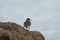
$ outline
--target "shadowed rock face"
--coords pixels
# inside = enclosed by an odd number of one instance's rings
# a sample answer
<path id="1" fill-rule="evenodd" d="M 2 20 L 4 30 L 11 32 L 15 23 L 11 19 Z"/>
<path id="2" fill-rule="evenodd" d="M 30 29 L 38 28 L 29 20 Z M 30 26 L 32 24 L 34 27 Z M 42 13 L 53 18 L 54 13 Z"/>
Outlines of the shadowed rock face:
<path id="1" fill-rule="evenodd" d="M 22 26 L 15 23 L 9 22 L 0 22 L 0 40 L 45 40 L 44 36 L 39 32 L 35 31 L 30 31 L 23 28 Z"/>
<path id="2" fill-rule="evenodd" d="M 1 35 L 0 40 L 10 40 L 9 36 L 2 36 Z"/>

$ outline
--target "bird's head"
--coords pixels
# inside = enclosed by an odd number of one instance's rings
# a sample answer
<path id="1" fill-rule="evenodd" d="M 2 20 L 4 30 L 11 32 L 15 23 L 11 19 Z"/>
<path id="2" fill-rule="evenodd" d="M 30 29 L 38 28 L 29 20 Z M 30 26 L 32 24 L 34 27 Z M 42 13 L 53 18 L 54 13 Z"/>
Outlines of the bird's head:
<path id="1" fill-rule="evenodd" d="M 28 18 L 27 17 L 26 21 L 30 21 L 32 19 Z"/>

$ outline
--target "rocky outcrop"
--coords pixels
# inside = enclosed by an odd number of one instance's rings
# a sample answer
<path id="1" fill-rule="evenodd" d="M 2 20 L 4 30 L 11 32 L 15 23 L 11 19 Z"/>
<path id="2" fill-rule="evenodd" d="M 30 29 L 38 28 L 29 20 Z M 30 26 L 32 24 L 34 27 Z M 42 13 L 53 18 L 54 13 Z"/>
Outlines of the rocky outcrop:
<path id="1" fill-rule="evenodd" d="M 9 22 L 0 22 L 0 40 L 45 40 L 44 36 L 39 32 L 37 31 L 30 31 L 23 28 L 22 26 L 15 23 Z"/>

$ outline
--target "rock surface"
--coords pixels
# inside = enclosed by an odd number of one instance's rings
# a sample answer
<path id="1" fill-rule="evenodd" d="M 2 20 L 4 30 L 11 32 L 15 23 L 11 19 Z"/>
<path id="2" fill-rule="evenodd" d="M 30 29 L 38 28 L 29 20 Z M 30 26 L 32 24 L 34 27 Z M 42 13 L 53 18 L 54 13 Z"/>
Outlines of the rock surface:
<path id="1" fill-rule="evenodd" d="M 12 22 L 0 22 L 0 40 L 45 40 L 44 36 L 39 32 L 37 31 L 30 31 L 23 28 L 22 26 Z"/>

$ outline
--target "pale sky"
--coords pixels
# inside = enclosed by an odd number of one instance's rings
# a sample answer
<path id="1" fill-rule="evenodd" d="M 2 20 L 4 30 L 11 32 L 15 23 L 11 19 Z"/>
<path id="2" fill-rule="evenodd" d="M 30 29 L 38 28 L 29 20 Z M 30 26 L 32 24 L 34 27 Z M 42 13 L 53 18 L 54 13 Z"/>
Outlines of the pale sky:
<path id="1" fill-rule="evenodd" d="M 31 18 L 32 20 L 32 24 L 30 30 L 38 31 L 43 32 L 41 33 L 45 36 L 46 40 L 60 40 L 60 0 L 0 0 L 0 21 L 3 22 L 8 22 L 6 21 L 14 22 L 18 24 L 23 25 L 23 23 L 27 17 Z"/>

